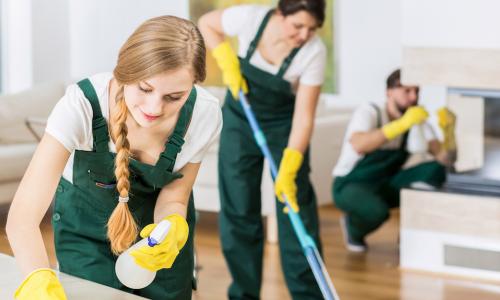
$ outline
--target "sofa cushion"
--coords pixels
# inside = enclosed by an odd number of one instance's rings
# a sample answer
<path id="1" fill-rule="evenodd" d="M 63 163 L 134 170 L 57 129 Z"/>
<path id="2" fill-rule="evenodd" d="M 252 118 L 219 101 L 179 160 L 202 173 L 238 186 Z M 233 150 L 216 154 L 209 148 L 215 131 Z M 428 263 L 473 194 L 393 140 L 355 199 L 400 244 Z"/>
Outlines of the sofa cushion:
<path id="1" fill-rule="evenodd" d="M 0 185 L 0 205 L 10 204 L 12 201 L 16 192 L 20 182 L 18 181 L 12 181 L 10 182 L 2 182 Z"/>
<path id="2" fill-rule="evenodd" d="M 64 94 L 65 85 L 62 81 L 56 83 L 46 83 L 38 85 L 29 90 L 14 94 L 8 94 L 0 95 L 0 144 L 25 143 L 36 142 L 36 140 L 25 124 L 27 117 L 47 118 L 53 107 Z"/>
<path id="3" fill-rule="evenodd" d="M 36 143 L 26 143 L 24 144 L 0 145 L 0 164 L 1 168 L 0 175 L 0 183 L 9 181 L 20 180 L 24 174 L 29 163 L 30 162 L 37 145 Z"/>
<path id="4" fill-rule="evenodd" d="M 336 164 L 342 148 L 346 129 L 351 117 L 351 113 L 338 113 L 334 109 L 334 113 L 329 116 L 325 116 L 316 119 L 314 131 L 311 141 L 311 181 L 314 187 L 316 193 L 318 204 L 332 204 L 331 185 L 333 180 L 332 171 Z"/>

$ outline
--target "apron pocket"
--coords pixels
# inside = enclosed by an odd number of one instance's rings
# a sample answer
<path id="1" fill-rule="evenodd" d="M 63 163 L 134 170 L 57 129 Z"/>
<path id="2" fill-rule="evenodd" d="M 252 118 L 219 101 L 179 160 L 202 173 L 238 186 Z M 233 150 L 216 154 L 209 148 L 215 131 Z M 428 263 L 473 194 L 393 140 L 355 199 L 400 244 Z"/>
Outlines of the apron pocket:
<path id="1" fill-rule="evenodd" d="M 92 194 L 91 199 L 88 200 L 93 207 L 98 205 L 98 209 L 102 209 L 104 207 L 110 215 L 118 203 L 119 192 L 116 188 L 116 177 L 96 172 L 92 170 L 89 170 L 90 186 L 90 190 Z M 128 205 L 131 212 L 133 212 L 142 207 L 146 198 L 149 198 L 143 196 L 139 189 L 137 198 L 134 193 L 137 187 L 131 175 L 130 182 L 131 187 L 129 191 L 129 195 L 130 199 Z M 154 194 L 157 196 L 158 192 Z"/>
<path id="2" fill-rule="evenodd" d="M 116 178 L 113 176 L 98 173 L 92 170 L 88 170 L 90 178 L 94 181 L 95 185 L 96 186 L 105 189 L 114 189 L 116 186 Z"/>
<path id="3" fill-rule="evenodd" d="M 88 170 L 89 180 L 89 188 L 85 203 L 93 210 L 103 213 L 106 215 L 112 214 L 111 213 L 118 203 L 118 192 L 116 188 L 116 179 L 112 176 L 108 174 L 101 174 L 90 169 Z"/>

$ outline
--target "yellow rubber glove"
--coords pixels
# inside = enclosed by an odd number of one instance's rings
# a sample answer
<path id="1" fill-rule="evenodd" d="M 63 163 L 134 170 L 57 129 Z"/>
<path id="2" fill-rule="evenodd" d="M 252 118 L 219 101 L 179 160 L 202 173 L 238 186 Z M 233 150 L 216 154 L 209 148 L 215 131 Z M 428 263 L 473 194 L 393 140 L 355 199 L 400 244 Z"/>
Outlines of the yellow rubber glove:
<path id="1" fill-rule="evenodd" d="M 147 246 L 147 245 L 131 252 L 130 255 L 134 257 L 134 261 L 140 266 L 151 271 L 157 271 L 164 268 L 171 268 L 171 267 L 180 251 L 184 246 L 188 238 L 189 230 L 188 224 L 184 218 L 178 214 L 172 214 L 164 218 L 164 220 L 168 220 L 171 224 L 169 231 L 163 241 L 153 247 Z M 150 224 L 143 228 L 139 235 L 143 238 L 147 238 L 158 224 Z"/>
<path id="2" fill-rule="evenodd" d="M 456 150 L 455 129 L 456 119 L 456 115 L 451 111 L 444 106 L 437 111 L 438 121 L 439 126 L 442 130 L 444 139 L 443 146 L 446 151 L 452 151 Z"/>
<path id="3" fill-rule="evenodd" d="M 238 99 L 240 88 L 246 95 L 248 92 L 248 87 L 246 82 L 241 73 L 239 60 L 228 41 L 222 43 L 217 46 L 212 50 L 212 54 L 216 61 L 219 67 L 222 71 L 223 79 L 224 84 L 228 86 L 234 99 Z"/>
<path id="4" fill-rule="evenodd" d="M 423 107 L 419 106 L 413 106 L 408 109 L 402 117 L 383 126 L 382 131 L 385 137 L 389 140 L 391 140 L 408 131 L 412 126 L 420 124 L 424 122 L 429 116 L 427 112 Z"/>
<path id="5" fill-rule="evenodd" d="M 299 212 L 299 207 L 297 203 L 297 186 L 295 182 L 296 176 L 302 164 L 303 158 L 303 154 L 295 149 L 290 148 L 286 148 L 284 151 L 283 157 L 281 161 L 279 171 L 277 177 L 275 181 L 275 191 L 276 195 L 280 201 L 284 203 L 285 201 L 282 194 L 286 195 L 288 201 L 294 212 Z M 286 206 L 283 211 L 288 213 L 288 209 Z"/>
<path id="6" fill-rule="evenodd" d="M 40 300 L 66 300 L 67 298 L 61 284 L 56 275 L 54 270 L 46 268 L 40 268 L 42 269 L 37 269 L 30 273 L 17 289 L 13 297 L 18 300 L 31 300 L 35 299 Z"/>

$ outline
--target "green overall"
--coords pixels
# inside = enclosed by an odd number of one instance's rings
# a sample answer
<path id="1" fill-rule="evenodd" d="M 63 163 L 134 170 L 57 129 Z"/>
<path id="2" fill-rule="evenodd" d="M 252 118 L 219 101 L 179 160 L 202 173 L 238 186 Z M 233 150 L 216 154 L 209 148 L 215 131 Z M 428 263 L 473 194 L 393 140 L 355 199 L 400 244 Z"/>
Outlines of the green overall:
<path id="1" fill-rule="evenodd" d="M 365 236 L 379 227 L 389 216 L 390 208 L 399 207 L 401 189 L 415 182 L 423 182 L 437 187 L 442 185 L 445 180 L 445 167 L 435 161 L 423 163 L 411 168 L 401 170 L 410 155 L 406 149 L 408 133 L 403 136 L 400 148 L 393 150 L 386 149 L 378 150 L 368 154 L 356 164 L 352 171 L 345 176 L 336 177 L 332 188 L 333 196 L 336 206 L 344 211 L 348 215 L 347 226 L 350 235 L 354 240 L 360 242 L 364 240 Z M 379 106 L 371 105 L 377 110 L 378 120 L 378 129 L 382 125 Z"/>
<path id="2" fill-rule="evenodd" d="M 191 299 L 193 267 L 193 239 L 195 219 L 193 196 L 190 196 L 187 217 L 189 228 L 189 238 L 171 268 L 158 271 L 152 284 L 142 290 L 131 290 L 120 283 L 115 274 L 115 264 L 117 257 L 111 252 L 107 232 L 106 224 L 112 212 L 118 203 L 118 195 L 114 173 L 114 161 L 115 153 L 110 152 L 108 148 L 109 137 L 107 123 L 102 114 L 96 93 L 89 80 L 85 79 L 78 83 L 93 109 L 92 129 L 93 133 L 93 151 L 76 150 L 74 155 L 73 184 L 62 178 L 57 188 L 52 223 L 54 231 L 56 254 L 61 271 L 69 274 L 152 299 Z M 183 138 L 189 124 L 196 99 L 196 90 L 194 86 L 187 101 L 182 108 L 173 133 L 169 138 L 165 149 L 154 166 L 131 159 L 129 168 L 131 173 L 130 179 L 131 185 L 129 207 L 140 229 L 153 222 L 154 207 L 159 193 L 162 187 L 181 177 L 180 173 L 172 172 L 177 156 L 184 142 Z"/>
<path id="3" fill-rule="evenodd" d="M 219 187 L 221 202 L 221 210 L 219 216 L 219 225 L 223 251 L 233 280 L 228 292 L 229 299 L 259 299 L 262 275 L 263 247 L 264 243 L 261 213 L 261 180 L 264 157 L 254 139 L 252 131 L 239 102 L 235 101 L 228 91 L 222 111 L 224 123 L 220 139 L 219 162 Z M 280 162 L 290 134 L 295 100 L 295 96 L 289 82 L 283 79 L 283 75 L 299 49 L 294 49 L 284 61 L 276 76 L 250 65 L 250 58 L 256 49 L 262 33 L 273 11 L 266 15 L 244 59 L 240 59 L 242 72 L 249 86 L 248 100 L 264 133 L 274 160 Z M 283 204 L 278 201 L 276 209 L 282 267 L 288 287 L 294 299 L 321 299 L 321 294 L 294 232 L 287 215 L 282 212 Z M 298 173 L 296 181 L 298 188 L 298 203 L 300 207 L 300 215 L 306 228 L 320 248 L 318 218 L 315 194 L 309 179 L 309 156 L 306 152 L 303 165 Z"/>

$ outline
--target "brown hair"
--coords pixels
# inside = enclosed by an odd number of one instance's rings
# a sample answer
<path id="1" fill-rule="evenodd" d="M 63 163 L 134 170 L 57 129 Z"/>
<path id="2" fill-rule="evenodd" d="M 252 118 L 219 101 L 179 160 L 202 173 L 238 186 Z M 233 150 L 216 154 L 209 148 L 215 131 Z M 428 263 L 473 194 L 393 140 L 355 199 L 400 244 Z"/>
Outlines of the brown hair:
<path id="1" fill-rule="evenodd" d="M 117 190 L 122 198 L 128 197 L 130 189 L 129 172 L 130 145 L 127 136 L 128 130 L 126 124 L 128 112 L 124 97 L 124 85 L 129 85 L 167 71 L 187 66 L 191 68 L 196 83 L 204 80 L 206 76 L 205 62 L 206 52 L 204 41 L 198 29 L 192 22 L 173 16 L 162 16 L 148 20 L 138 27 L 125 43 L 120 50 L 117 63 L 113 73 L 118 85 L 118 91 L 115 98 L 116 108 L 112 117 L 112 135 L 116 143 L 115 174 L 117 181 Z M 110 217 L 107 225 L 108 229 L 107 234 L 111 244 L 111 249 L 114 254 L 118 254 L 129 248 L 136 238 L 138 233 L 137 225 L 126 202 L 119 202 Z"/>
<path id="2" fill-rule="evenodd" d="M 326 5 L 325 0 L 280 0 L 278 3 L 278 8 L 284 16 L 292 15 L 303 10 L 311 14 L 316 20 L 318 24 L 318 27 L 322 27 L 325 19 L 325 9 Z"/>
<path id="3" fill-rule="evenodd" d="M 400 80 L 401 74 L 399 73 L 401 73 L 400 69 L 396 69 L 387 77 L 386 82 L 386 88 L 387 90 L 399 87 L 401 86 L 401 78 Z"/>

